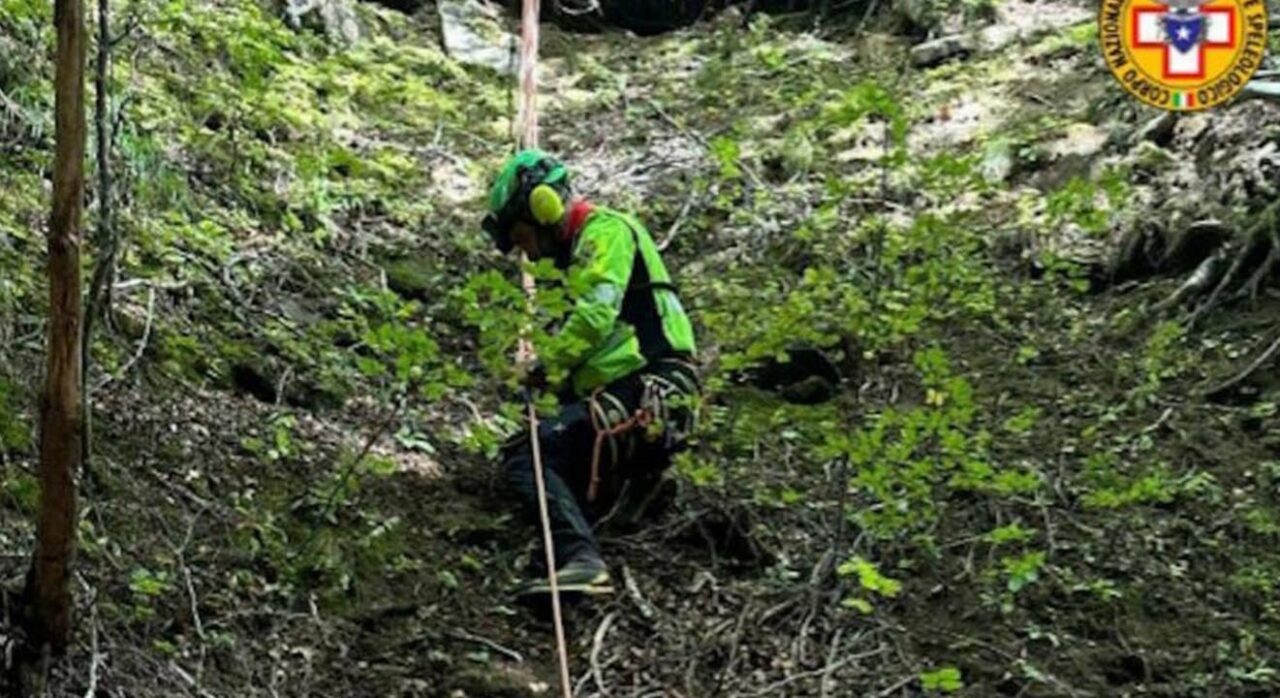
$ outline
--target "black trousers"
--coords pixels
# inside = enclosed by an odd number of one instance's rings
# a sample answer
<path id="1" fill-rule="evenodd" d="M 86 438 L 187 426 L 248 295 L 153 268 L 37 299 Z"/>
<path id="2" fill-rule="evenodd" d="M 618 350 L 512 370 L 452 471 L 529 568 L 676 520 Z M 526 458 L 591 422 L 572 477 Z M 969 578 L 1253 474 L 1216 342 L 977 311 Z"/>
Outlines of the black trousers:
<path id="1" fill-rule="evenodd" d="M 642 374 L 633 374 L 608 385 L 595 397 L 563 401 L 557 416 L 539 422 L 538 433 L 553 541 L 558 566 L 581 557 L 600 556 L 591 523 L 599 515 L 586 500 L 597 433 L 595 424 L 601 421 L 601 413 L 594 422 L 591 411 L 605 405 L 612 420 L 629 417 L 640 407 L 645 396 L 645 380 Z M 670 451 L 659 439 L 655 444 L 641 437 L 641 430 L 634 429 L 611 438 L 602 445 L 599 465 L 606 490 L 616 489 L 622 478 L 657 474 L 670 465 Z M 521 500 L 526 518 L 537 526 L 540 515 L 531 447 L 527 428 L 504 446 L 503 471 L 506 481 Z M 652 371 L 660 375 L 680 371 L 681 385 L 698 386 L 691 367 L 683 363 L 675 365 L 658 362 Z"/>

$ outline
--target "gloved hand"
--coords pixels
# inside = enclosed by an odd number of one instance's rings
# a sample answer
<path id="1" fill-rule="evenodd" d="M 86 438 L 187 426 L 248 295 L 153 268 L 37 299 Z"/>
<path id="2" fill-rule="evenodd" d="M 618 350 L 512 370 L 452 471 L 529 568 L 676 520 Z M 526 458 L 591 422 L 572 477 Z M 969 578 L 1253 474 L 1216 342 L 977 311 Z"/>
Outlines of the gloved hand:
<path id="1" fill-rule="evenodd" d="M 548 388 L 548 382 L 547 373 L 544 365 L 539 361 L 535 361 L 531 364 L 524 366 L 520 373 L 519 380 L 520 384 L 528 388 L 535 390 L 542 390 Z"/>

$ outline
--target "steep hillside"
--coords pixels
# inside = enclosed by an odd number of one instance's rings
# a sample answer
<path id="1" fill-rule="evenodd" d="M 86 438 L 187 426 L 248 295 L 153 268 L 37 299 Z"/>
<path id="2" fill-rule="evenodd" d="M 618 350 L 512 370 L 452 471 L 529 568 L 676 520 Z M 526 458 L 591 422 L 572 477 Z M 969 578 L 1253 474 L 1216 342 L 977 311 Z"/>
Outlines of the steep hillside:
<path id="1" fill-rule="evenodd" d="M 592 198 L 639 213 L 663 246 L 697 324 L 710 401 L 695 449 L 679 457 L 676 503 L 641 530 L 607 530 L 604 551 L 624 589 L 608 604 L 573 608 L 568 618 L 578 696 L 1264 696 L 1276 693 L 1280 388 L 1267 352 L 1278 332 L 1269 241 L 1275 240 L 1280 107 L 1261 99 L 1174 120 L 1137 106 L 1105 72 L 1088 6 L 1004 0 L 841 14 L 815 32 L 809 16 L 734 15 L 656 37 L 544 31 L 543 144 L 567 160 Z M 445 55 L 433 4 L 407 14 L 375 5 L 335 3 L 302 21 L 256 0 L 134 0 L 118 7 L 116 182 L 122 245 L 108 322 L 93 344 L 94 473 L 84 481 L 76 647 L 54 670 L 52 695 L 175 696 L 550 696 L 554 641 L 547 625 L 509 600 L 536 549 L 494 474 L 495 444 L 516 424 L 509 357 L 523 307 L 512 262 L 493 253 L 478 226 L 486 180 L 511 148 L 509 78 Z M 43 236 L 51 152 L 51 8 L 33 0 L 0 0 L 0 552 L 0 576 L 11 591 L 20 585 L 36 502 L 34 423 L 44 327 Z M 833 383 L 779 356 L 815 346 L 841 377 Z M 1213 281 L 1184 288 L 1199 269 Z"/>

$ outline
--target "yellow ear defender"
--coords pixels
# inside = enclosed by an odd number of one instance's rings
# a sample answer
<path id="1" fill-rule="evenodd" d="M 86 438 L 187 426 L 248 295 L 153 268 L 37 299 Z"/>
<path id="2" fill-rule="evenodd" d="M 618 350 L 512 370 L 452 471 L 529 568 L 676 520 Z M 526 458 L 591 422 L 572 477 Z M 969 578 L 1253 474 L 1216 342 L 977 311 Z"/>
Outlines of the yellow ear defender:
<path id="1" fill-rule="evenodd" d="M 549 226 L 560 222 L 564 216 L 565 210 L 564 202 L 554 188 L 545 184 L 540 184 L 533 189 L 529 196 L 529 210 L 535 222 L 540 225 Z"/>

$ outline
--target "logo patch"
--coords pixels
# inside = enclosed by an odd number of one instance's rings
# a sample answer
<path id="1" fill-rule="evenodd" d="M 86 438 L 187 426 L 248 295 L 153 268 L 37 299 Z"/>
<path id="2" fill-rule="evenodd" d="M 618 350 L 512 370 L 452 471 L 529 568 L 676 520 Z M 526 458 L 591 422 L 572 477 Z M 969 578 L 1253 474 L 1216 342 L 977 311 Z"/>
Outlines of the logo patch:
<path id="1" fill-rule="evenodd" d="M 1102 52 L 1113 75 L 1126 90 L 1148 105 L 1172 111 L 1197 111 L 1227 102 L 1239 92 L 1260 66 L 1267 44 L 1268 21 L 1265 0 L 1172 0 L 1162 3 L 1155 0 L 1102 0 L 1099 12 L 1099 35 Z"/>

